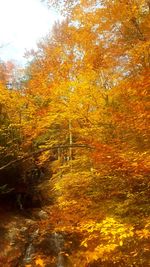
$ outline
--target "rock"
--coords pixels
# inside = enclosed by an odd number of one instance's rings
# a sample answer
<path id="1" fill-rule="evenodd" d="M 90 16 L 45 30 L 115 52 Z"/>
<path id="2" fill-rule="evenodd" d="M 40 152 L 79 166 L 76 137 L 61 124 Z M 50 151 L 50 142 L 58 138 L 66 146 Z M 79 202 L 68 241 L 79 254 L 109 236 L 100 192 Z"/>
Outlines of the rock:
<path id="1" fill-rule="evenodd" d="M 24 226 L 22 227 L 21 227 L 20 231 L 21 233 L 25 233 L 28 229 L 28 228 Z"/>
<path id="2" fill-rule="evenodd" d="M 42 210 L 40 210 L 37 215 L 40 219 L 48 219 L 48 215 L 46 211 Z"/>

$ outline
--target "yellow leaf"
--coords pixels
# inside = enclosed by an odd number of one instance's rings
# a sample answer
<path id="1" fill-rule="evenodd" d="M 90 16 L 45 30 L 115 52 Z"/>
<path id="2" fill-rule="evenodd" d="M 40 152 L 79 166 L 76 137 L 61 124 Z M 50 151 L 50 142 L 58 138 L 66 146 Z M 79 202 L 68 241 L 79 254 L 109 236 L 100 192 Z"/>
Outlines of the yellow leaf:
<path id="1" fill-rule="evenodd" d="M 37 266 L 45 267 L 43 266 L 45 266 L 42 259 L 40 258 L 38 258 L 38 260 L 37 258 L 35 262 Z"/>
<path id="2" fill-rule="evenodd" d="M 119 244 L 121 247 L 123 245 L 123 241 L 120 241 Z"/>
<path id="3" fill-rule="evenodd" d="M 69 257 L 69 254 L 67 253 L 63 254 L 67 257 Z"/>

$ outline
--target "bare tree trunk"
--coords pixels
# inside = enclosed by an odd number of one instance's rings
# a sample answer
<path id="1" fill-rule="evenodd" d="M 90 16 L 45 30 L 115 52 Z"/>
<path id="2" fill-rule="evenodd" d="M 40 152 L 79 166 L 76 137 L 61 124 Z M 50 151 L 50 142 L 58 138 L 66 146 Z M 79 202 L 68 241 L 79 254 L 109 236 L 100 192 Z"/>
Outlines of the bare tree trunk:
<path id="1" fill-rule="evenodd" d="M 70 145 L 69 150 L 69 156 L 70 168 L 71 173 L 72 171 L 72 146 L 73 142 L 72 133 L 72 126 L 71 119 L 69 119 L 69 147 Z"/>
<path id="2" fill-rule="evenodd" d="M 72 160 L 72 146 L 73 142 L 72 133 L 72 127 L 71 120 L 69 120 L 69 146 L 70 144 L 69 151 L 69 159 Z"/>

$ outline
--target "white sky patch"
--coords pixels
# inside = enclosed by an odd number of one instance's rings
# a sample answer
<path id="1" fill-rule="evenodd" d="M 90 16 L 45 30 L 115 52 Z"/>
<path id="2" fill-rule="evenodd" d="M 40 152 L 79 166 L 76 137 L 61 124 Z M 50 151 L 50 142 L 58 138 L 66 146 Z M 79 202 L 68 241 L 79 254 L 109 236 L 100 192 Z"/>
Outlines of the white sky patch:
<path id="1" fill-rule="evenodd" d="M 25 50 L 29 50 L 36 47 L 36 43 L 43 37 L 48 34 L 54 22 L 61 18 L 54 11 L 50 10 L 39 0 L 0 0 L 0 46 L 3 45 L 0 49 L 0 58 L 3 60 L 14 60 L 22 62 L 24 61 L 23 57 L 25 52 Z"/>

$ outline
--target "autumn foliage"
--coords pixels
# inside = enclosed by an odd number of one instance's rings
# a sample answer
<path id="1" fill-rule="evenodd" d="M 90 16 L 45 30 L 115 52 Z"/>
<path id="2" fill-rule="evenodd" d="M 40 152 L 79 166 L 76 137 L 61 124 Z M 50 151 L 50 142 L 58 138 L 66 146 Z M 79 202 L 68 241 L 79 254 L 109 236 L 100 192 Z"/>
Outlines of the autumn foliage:
<path id="1" fill-rule="evenodd" d="M 23 86 L 20 90 L 7 90 L 5 80 L 0 83 L 0 119 L 1 123 L 0 144 L 1 157 L 0 162 L 2 166 L 17 158 L 26 156 L 41 149 L 46 150 L 37 157 L 38 166 L 45 166 L 51 170 L 52 176 L 50 180 L 51 187 L 50 194 L 54 194 L 55 202 L 53 209 L 54 221 L 64 221 L 55 227 L 59 231 L 76 231 L 82 234 L 81 250 L 77 253 L 73 252 L 70 258 L 72 266 L 148 266 L 150 258 L 148 251 L 149 247 L 150 229 L 149 219 L 150 213 L 149 203 L 150 185 L 149 177 L 150 169 L 149 140 L 150 134 L 149 114 L 150 62 L 150 0 L 110 1 L 65 1 L 50 1 L 49 4 L 59 8 L 65 19 L 60 23 L 56 23 L 50 35 L 38 44 L 38 51 L 34 52 L 33 59 L 25 70 L 25 80 Z"/>

